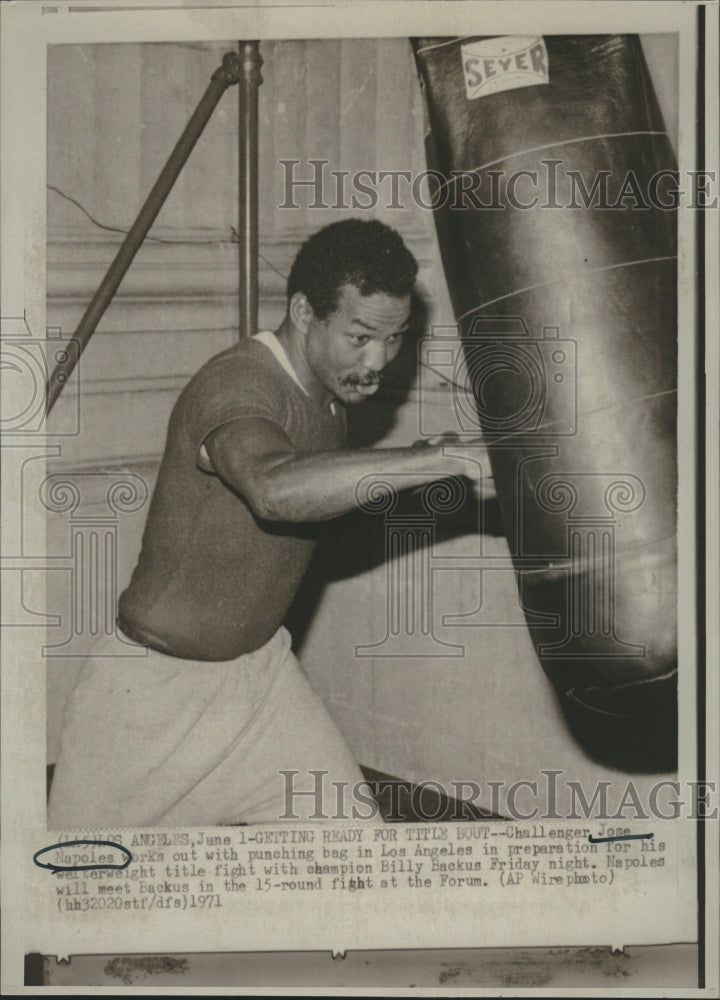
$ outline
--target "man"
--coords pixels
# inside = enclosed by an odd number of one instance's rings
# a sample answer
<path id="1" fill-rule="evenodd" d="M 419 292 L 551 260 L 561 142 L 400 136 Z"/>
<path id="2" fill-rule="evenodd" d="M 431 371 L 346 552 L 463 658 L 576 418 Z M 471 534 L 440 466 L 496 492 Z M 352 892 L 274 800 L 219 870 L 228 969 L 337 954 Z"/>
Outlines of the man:
<path id="1" fill-rule="evenodd" d="M 472 464 L 444 456 L 442 446 L 347 451 L 344 407 L 359 404 L 377 390 L 381 372 L 398 353 L 409 324 L 417 264 L 397 233 L 377 221 L 346 220 L 323 228 L 301 248 L 289 276 L 287 313 L 278 331 L 246 339 L 210 360 L 186 387 L 174 408 L 137 567 L 119 603 L 118 626 L 128 639 L 147 647 L 147 658 L 102 656 L 102 647 L 84 666 L 68 705 L 49 809 L 51 828 L 126 825 L 208 825 L 278 821 L 286 812 L 284 770 L 324 770 L 329 791 L 338 780 L 354 787 L 364 779 L 347 745 L 296 663 L 282 622 L 308 564 L 314 543 L 308 524 L 332 518 L 358 507 L 357 486 L 364 475 L 402 472 L 404 485 L 415 486 L 452 474 L 470 474 Z M 321 818 L 313 797 L 294 798 L 293 809 L 300 818 Z"/>

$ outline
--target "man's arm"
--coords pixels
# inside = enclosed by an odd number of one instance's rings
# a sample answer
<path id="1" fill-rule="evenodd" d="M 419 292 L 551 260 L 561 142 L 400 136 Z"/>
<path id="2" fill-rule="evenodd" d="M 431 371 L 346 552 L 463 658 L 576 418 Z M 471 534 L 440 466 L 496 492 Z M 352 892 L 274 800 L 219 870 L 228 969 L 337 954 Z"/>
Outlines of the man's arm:
<path id="1" fill-rule="evenodd" d="M 254 418 L 233 421 L 212 432 L 204 442 L 214 470 L 221 479 L 243 496 L 257 515 L 266 520 L 300 522 L 326 520 L 346 513 L 358 507 L 357 488 L 362 477 L 375 474 L 392 479 L 392 474 L 402 473 L 402 487 L 414 487 L 452 475 L 476 478 L 477 466 L 472 462 L 443 454 L 443 443 L 415 447 L 298 453 L 280 427 L 267 420 Z M 483 478 L 483 488 L 488 497 L 494 495 L 491 485 Z"/>

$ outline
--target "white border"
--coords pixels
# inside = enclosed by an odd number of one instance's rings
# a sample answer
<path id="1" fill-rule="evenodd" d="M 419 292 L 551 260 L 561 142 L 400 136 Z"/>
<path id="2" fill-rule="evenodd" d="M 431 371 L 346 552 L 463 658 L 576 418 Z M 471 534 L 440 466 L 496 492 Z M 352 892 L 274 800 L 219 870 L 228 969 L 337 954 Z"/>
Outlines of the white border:
<path id="1" fill-rule="evenodd" d="M 681 125 L 680 176 L 694 168 L 695 5 L 675 3 L 573 2 L 571 17 L 567 2 L 443 3 L 304 4 L 263 3 L 256 8 L 218 7 L 210 2 L 178 5 L 167 0 L 153 3 L 154 10 L 95 10 L 101 4 L 86 0 L 72 2 L 3 4 L 2 115 L 4 133 L 2 258 L 4 270 L 0 316 L 17 316 L 24 310 L 33 331 L 45 329 L 45 159 L 37 125 L 45 120 L 46 45 L 75 42 L 212 40 L 241 38 L 370 37 L 467 33 L 469 20 L 477 16 L 477 30 L 508 34 L 567 34 L 570 19 L 573 32 L 646 32 L 650 19 L 654 31 L 680 31 Z M 10 635 L 3 633 L 4 662 L 24 665 L 24 670 L 5 669 L 3 774 L 6 794 L 15 787 L 33 789 L 44 770 L 44 748 L 36 733 L 44 731 L 44 683 L 42 665 L 28 664 L 22 652 L 24 635 Z M 44 826 L 44 800 L 35 795 L 22 797 L 22 812 L 10 802 L 4 812 L 6 899 L 23 898 L 19 840 L 26 829 Z M 713 474 L 718 457 L 716 381 L 710 381 L 710 421 L 707 439 L 709 544 L 708 619 L 716 622 L 718 576 L 712 555 L 717 549 L 718 494 Z M 694 503 L 693 406 L 679 405 L 680 509 L 692 509 Z M 694 266 L 695 230 L 692 212 L 680 213 L 681 286 L 691 287 Z M 680 589 L 680 646 L 686 662 L 692 662 L 695 640 L 692 586 Z M 718 286 L 708 279 L 707 345 L 709 373 L 717 372 Z M 5 919 L 6 982 L 17 974 L 17 947 L 26 929 L 23 922 Z M 694 525 L 680 523 L 680 578 L 694 581 Z M 719 651 L 716 627 L 709 639 L 708 705 L 718 692 L 716 664 Z M 686 670 L 679 691 L 682 718 L 694 718 L 695 686 Z M 707 215 L 707 265 L 717 264 L 717 216 Z M 692 296 L 680 297 L 679 330 L 693 330 L 695 318 Z M 689 349 L 680 350 L 680 384 L 692 384 L 696 360 Z M 694 745 L 682 740 L 680 773 L 694 775 Z M 717 119 L 708 108 L 708 154 L 717 163 Z M 711 50 L 707 68 L 709 105 L 712 83 L 717 80 L 717 49 Z M 707 38 L 717 37 L 718 7 L 708 5 Z M 716 727 L 707 746 L 709 766 L 718 747 Z M 717 841 L 717 824 L 708 826 L 708 852 Z M 718 925 L 714 909 L 709 905 L 708 932 Z M 28 140 L 36 147 L 35 156 L 26 156 Z M 56 13 L 43 13 L 43 6 L 58 8 Z"/>

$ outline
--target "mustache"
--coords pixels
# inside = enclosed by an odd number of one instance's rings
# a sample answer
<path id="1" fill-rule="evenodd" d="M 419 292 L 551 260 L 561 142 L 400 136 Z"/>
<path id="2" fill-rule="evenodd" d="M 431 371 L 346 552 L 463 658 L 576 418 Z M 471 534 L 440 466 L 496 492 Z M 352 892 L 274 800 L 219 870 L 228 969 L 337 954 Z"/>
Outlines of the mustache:
<path id="1" fill-rule="evenodd" d="M 360 376 L 355 374 L 351 374 L 340 378 L 340 384 L 346 386 L 361 386 L 366 387 L 380 384 L 383 377 L 381 373 L 370 373 L 364 376 Z"/>

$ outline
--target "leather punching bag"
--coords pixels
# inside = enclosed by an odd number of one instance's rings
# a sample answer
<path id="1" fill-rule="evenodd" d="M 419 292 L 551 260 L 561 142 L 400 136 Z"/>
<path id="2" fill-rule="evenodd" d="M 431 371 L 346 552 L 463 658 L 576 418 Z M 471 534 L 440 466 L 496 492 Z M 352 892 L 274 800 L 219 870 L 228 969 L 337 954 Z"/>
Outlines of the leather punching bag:
<path id="1" fill-rule="evenodd" d="M 593 758 L 622 770 L 665 771 L 677 766 L 676 522 L 676 216 L 668 189 L 676 164 L 637 36 L 600 36 L 432 38 L 412 40 L 428 116 L 427 153 L 438 239 L 481 428 L 488 444 L 504 525 L 516 571 L 521 604 L 541 665 L 555 688 L 575 737 Z"/>

